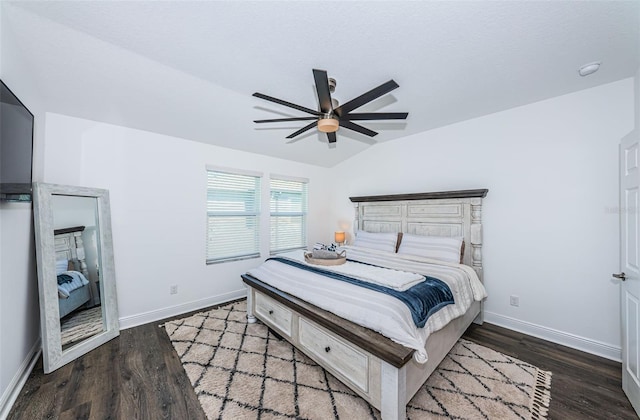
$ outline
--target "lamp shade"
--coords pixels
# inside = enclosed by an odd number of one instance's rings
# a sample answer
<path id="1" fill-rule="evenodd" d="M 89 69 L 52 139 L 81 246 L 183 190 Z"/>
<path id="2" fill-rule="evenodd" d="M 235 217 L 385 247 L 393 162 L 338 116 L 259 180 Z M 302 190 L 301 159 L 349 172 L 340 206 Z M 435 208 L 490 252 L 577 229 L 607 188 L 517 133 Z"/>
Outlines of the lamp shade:
<path id="1" fill-rule="evenodd" d="M 343 231 L 336 231 L 334 235 L 334 240 L 336 243 L 340 243 L 340 244 L 345 242 L 345 232 Z"/>

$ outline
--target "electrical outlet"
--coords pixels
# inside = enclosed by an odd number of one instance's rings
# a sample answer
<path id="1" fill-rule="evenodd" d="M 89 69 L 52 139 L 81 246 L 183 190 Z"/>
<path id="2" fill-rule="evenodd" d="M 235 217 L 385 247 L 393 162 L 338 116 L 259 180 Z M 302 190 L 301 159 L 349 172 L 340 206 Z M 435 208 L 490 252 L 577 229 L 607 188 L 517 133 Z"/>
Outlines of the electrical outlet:
<path id="1" fill-rule="evenodd" d="M 519 296 L 513 295 L 511 295 L 510 298 L 510 305 L 515 307 L 519 307 Z"/>
<path id="2" fill-rule="evenodd" d="M 178 286 L 176 285 L 171 285 L 170 288 L 170 294 L 177 294 L 178 292 Z"/>

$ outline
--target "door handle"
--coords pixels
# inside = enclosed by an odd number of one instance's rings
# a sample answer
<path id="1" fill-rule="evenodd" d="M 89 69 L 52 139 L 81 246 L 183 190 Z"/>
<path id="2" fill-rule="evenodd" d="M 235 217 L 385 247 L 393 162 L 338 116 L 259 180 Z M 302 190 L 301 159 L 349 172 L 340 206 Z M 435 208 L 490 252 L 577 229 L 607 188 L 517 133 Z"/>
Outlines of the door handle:
<path id="1" fill-rule="evenodd" d="M 612 276 L 623 281 L 624 281 L 626 280 L 626 276 L 624 272 L 623 272 L 616 274 L 612 274 Z"/>

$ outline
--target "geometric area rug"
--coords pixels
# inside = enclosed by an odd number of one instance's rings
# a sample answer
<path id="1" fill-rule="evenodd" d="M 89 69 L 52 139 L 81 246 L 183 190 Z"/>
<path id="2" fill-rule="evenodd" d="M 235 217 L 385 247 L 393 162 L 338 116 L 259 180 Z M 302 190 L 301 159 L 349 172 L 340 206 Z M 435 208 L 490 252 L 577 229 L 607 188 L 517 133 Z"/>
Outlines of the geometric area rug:
<path id="1" fill-rule="evenodd" d="M 285 340 L 277 338 L 263 323 L 248 324 L 246 320 L 246 301 L 240 301 L 181 319 L 167 322 L 163 325 L 178 355 L 199 399 L 201 406 L 209 419 L 380 419 L 380 412 L 369 404 Z M 551 373 L 540 370 L 536 367 L 474 343 L 461 339 L 413 398 L 407 406 L 407 419 L 546 419 L 550 397 Z"/>
<path id="2" fill-rule="evenodd" d="M 99 305 L 92 308 L 79 310 L 61 320 L 61 345 L 64 346 L 75 343 L 97 334 L 103 332 L 102 307 Z"/>

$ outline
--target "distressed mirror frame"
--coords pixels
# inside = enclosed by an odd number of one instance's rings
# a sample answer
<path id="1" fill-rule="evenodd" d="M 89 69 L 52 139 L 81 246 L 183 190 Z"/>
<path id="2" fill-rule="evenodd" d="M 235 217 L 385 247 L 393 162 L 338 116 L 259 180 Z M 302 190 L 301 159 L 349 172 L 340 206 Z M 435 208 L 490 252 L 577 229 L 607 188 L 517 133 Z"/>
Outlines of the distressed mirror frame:
<path id="1" fill-rule="evenodd" d="M 109 195 L 108 190 L 82 187 L 40 183 L 34 183 L 34 219 L 41 327 L 44 372 L 49 373 L 85 354 L 119 335 L 119 327 L 112 237 Z M 52 279 L 56 278 L 55 260 L 54 225 L 52 199 L 53 195 L 60 195 L 95 198 L 97 206 L 97 221 L 100 233 L 98 236 L 101 295 L 104 331 L 66 349 L 62 349 L 61 340 L 58 295 L 57 287 L 51 287 Z"/>

